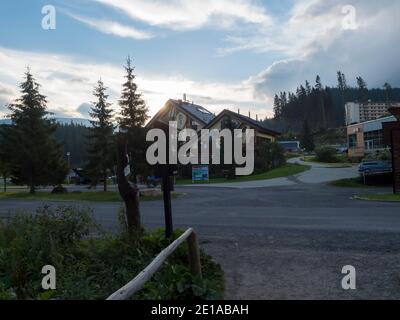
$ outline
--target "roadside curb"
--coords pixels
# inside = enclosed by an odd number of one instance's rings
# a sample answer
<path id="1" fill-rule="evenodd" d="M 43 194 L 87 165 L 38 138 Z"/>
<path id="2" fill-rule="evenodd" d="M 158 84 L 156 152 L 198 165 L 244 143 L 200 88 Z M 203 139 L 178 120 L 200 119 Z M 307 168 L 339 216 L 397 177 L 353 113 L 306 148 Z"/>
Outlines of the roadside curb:
<path id="1" fill-rule="evenodd" d="M 389 203 L 399 203 L 400 205 L 400 200 L 381 200 L 369 199 L 364 197 L 358 196 L 354 196 L 349 198 L 352 200 L 365 201 L 372 202 Z"/>

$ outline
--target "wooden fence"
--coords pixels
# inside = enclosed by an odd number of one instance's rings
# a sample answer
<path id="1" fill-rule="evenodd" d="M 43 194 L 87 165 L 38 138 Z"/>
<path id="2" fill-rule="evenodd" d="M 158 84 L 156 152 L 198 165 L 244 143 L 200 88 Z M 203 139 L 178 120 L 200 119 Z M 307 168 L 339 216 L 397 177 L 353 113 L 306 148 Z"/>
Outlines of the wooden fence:
<path id="1" fill-rule="evenodd" d="M 159 270 L 165 261 L 182 243 L 186 241 L 188 245 L 189 261 L 191 272 L 196 275 L 202 275 L 200 259 L 200 252 L 198 244 L 197 236 L 193 229 L 191 228 L 185 232 L 176 240 L 159 254 L 146 268 L 131 281 L 123 287 L 108 297 L 107 300 L 127 300 L 134 295 L 137 291 L 141 289 L 146 282 L 150 280 L 153 275 Z"/>

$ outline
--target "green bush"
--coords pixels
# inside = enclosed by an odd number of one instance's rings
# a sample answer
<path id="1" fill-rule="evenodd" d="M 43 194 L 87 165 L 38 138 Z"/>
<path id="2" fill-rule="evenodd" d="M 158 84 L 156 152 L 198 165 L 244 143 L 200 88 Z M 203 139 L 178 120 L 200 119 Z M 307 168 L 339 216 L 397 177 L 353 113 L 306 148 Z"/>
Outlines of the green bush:
<path id="1" fill-rule="evenodd" d="M 371 161 L 377 160 L 388 161 L 392 161 L 392 155 L 390 150 L 388 149 L 384 150 L 375 152 L 367 155 L 364 159 L 365 160 Z"/>
<path id="2" fill-rule="evenodd" d="M 256 146 L 255 155 L 255 168 L 257 172 L 263 172 L 277 168 L 282 166 L 286 163 L 286 159 L 284 153 L 283 147 L 279 144 L 274 142 L 265 143 L 261 142 Z"/>
<path id="3" fill-rule="evenodd" d="M 336 156 L 336 149 L 328 146 L 323 146 L 315 149 L 316 157 L 317 161 L 322 162 L 329 163 L 333 163 L 337 161 Z"/>
<path id="4" fill-rule="evenodd" d="M 72 207 L 61 207 L 54 210 L 45 206 L 33 214 L 19 214 L 8 223 L 0 223 L 0 299 L 104 299 L 131 280 L 150 263 L 155 256 L 168 245 L 169 241 L 164 238 L 162 230 L 133 236 L 123 232 L 118 235 L 107 236 L 95 225 L 88 210 Z M 182 245 L 153 278 L 134 298 L 141 299 L 203 299 L 222 298 L 223 286 L 223 275 L 219 266 L 202 252 L 202 261 L 204 272 L 203 280 L 193 276 L 189 270 L 186 245 Z M 57 289 L 53 291 L 44 291 L 41 287 L 42 275 L 41 270 L 44 265 L 54 265 L 57 273 Z M 182 233 L 178 231 L 174 235 L 175 239 Z"/>

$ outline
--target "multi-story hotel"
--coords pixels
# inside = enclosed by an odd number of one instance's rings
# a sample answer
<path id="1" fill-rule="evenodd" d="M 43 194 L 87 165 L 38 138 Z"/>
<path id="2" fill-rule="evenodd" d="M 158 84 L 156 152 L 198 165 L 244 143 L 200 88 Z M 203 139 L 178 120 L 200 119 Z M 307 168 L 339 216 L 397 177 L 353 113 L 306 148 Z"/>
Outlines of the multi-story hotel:
<path id="1" fill-rule="evenodd" d="M 372 102 L 371 101 L 364 103 L 352 102 L 346 103 L 345 107 L 346 117 L 346 125 L 352 125 L 350 124 L 360 123 L 377 119 L 390 114 L 388 109 L 392 107 L 400 107 L 400 102 Z"/>

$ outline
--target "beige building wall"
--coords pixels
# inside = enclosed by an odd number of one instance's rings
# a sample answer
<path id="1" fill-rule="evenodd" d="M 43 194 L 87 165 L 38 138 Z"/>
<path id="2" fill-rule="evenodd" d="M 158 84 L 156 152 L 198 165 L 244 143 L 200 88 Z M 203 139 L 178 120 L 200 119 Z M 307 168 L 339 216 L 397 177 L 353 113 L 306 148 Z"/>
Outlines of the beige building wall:
<path id="1" fill-rule="evenodd" d="M 355 135 L 356 137 L 356 146 L 352 147 L 348 149 L 348 156 L 351 158 L 360 158 L 365 156 L 364 134 L 363 129 L 363 124 L 359 123 L 361 124 L 352 125 L 348 127 L 347 128 L 347 135 L 349 139 L 351 135 Z"/>

